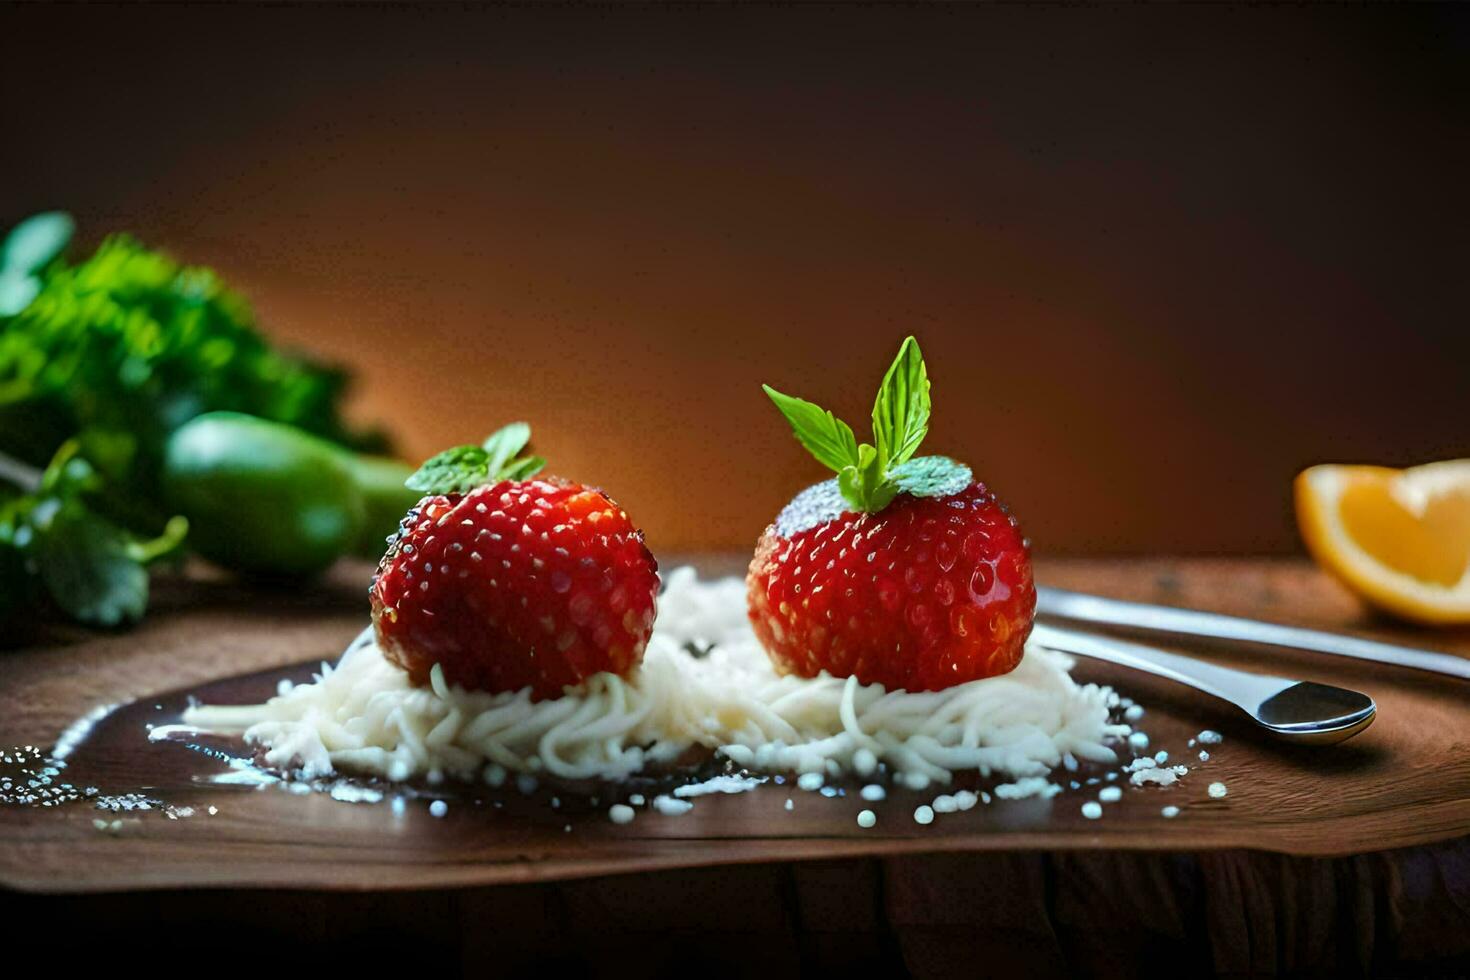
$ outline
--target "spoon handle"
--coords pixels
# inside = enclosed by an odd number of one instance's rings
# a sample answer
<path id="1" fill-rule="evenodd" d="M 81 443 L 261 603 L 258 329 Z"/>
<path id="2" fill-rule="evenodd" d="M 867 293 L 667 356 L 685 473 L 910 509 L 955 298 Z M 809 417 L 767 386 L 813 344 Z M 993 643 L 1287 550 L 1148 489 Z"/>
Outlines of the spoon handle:
<path id="1" fill-rule="evenodd" d="M 1176 681 L 1233 704 L 1253 717 L 1258 706 L 1274 695 L 1296 685 L 1297 681 L 1273 676 L 1248 673 L 1145 646 L 1107 637 L 1068 630 L 1038 623 L 1033 628 L 1031 638 L 1045 648 L 1111 662 Z"/>
<path id="2" fill-rule="evenodd" d="M 1048 587 L 1038 587 L 1037 613 L 1065 619 L 1154 631 L 1239 641 L 1297 649 L 1427 671 L 1470 680 L 1470 660 L 1449 654 L 1412 648 L 1311 629 L 1287 626 L 1214 613 L 1127 601 Z"/>

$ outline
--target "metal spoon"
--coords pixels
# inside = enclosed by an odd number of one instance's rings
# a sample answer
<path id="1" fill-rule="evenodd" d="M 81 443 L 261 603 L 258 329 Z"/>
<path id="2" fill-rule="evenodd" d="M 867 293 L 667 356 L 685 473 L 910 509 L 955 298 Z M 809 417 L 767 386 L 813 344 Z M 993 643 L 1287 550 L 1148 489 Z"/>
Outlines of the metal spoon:
<path id="1" fill-rule="evenodd" d="M 1307 744 L 1334 744 L 1367 729 L 1376 716 L 1376 704 L 1368 695 L 1339 687 L 1241 671 L 1112 638 L 1076 632 L 1039 623 L 1034 626 L 1031 638 L 1046 648 L 1119 664 L 1179 682 L 1237 706 L 1270 733 L 1283 740 Z"/>
<path id="2" fill-rule="evenodd" d="M 1441 652 L 1417 649 L 1352 636 L 1258 621 L 1215 613 L 1122 600 L 1039 585 L 1037 614 L 1139 630 L 1232 640 L 1304 650 L 1421 670 L 1470 680 L 1470 660 Z"/>

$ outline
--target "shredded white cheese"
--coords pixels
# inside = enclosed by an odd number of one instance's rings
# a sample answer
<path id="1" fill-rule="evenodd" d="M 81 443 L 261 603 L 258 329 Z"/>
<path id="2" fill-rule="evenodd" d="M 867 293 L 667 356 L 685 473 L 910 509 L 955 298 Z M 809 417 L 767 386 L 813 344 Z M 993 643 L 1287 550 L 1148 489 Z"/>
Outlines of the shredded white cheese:
<path id="1" fill-rule="evenodd" d="M 1110 688 L 1073 682 L 1067 656 L 1031 645 L 1013 673 L 934 692 L 895 691 L 824 675 L 810 679 L 778 675 L 745 618 L 745 585 L 737 578 L 700 582 L 691 568 L 670 573 L 643 663 L 628 679 L 600 673 L 558 699 L 533 702 L 528 691 L 496 695 L 450 687 L 436 666 L 428 688 L 413 687 L 404 672 L 383 658 L 367 630 L 349 647 L 335 667 L 325 664 L 315 681 L 286 689 L 263 705 L 191 707 L 185 723 L 217 733 L 238 733 L 264 747 L 267 764 L 313 777 L 348 771 L 401 779 L 449 774 L 499 785 L 513 771 L 523 792 L 535 791 L 535 772 L 571 779 L 625 777 L 700 745 L 718 751 L 746 769 L 804 773 L 803 788 L 829 774 L 874 770 L 881 763 L 904 774 L 904 784 L 918 790 L 964 769 L 1018 778 L 1030 794 L 1044 791 L 1045 775 L 1069 756 L 1106 764 L 1117 762 L 1112 746 L 1128 736 L 1129 726 L 1110 723 L 1109 712 L 1119 701 Z M 689 648 L 710 651 L 695 658 Z"/>

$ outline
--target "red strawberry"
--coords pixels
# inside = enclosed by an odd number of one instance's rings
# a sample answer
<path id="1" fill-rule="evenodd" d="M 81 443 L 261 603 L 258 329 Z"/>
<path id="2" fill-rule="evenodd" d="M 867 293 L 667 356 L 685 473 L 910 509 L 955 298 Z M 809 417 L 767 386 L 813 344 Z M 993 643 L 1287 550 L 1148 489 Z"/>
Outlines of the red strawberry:
<path id="1" fill-rule="evenodd" d="M 530 432 L 524 426 L 502 429 L 482 447 L 463 447 L 438 455 L 421 469 L 409 486 L 432 491 L 406 517 L 381 562 L 370 593 L 377 640 L 386 657 L 407 671 L 415 684 L 425 685 L 436 662 L 450 684 L 491 692 L 515 691 L 530 686 L 535 699 L 554 698 L 600 671 L 624 675 L 640 661 L 653 626 L 658 580 L 656 562 L 625 512 L 600 491 L 559 480 L 529 478 L 543 461 L 511 459 L 525 444 Z"/>
<path id="2" fill-rule="evenodd" d="M 934 690 L 1010 671 L 1019 663 L 1033 620 L 1036 598 L 1027 544 L 1014 517 L 965 466 L 943 457 L 913 457 L 929 426 L 929 383 L 917 342 L 908 337 L 883 382 L 874 411 L 875 446 L 858 445 L 849 426 L 813 404 L 766 389 L 812 454 L 838 472 L 838 477 L 799 494 L 760 538 L 747 578 L 750 620 L 778 669 L 805 677 L 826 672 L 893 689 Z"/>

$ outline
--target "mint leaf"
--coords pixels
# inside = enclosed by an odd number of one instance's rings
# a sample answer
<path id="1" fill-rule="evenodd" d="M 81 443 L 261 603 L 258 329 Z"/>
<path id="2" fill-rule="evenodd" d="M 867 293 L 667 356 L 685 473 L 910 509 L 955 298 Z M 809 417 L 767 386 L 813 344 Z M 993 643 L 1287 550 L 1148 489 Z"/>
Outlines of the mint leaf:
<path id="1" fill-rule="evenodd" d="M 149 580 L 144 566 L 130 552 L 130 535 L 73 502 L 59 507 L 44 527 L 38 527 L 32 553 L 38 565 L 40 577 L 54 603 L 70 616 L 89 625 L 112 626 L 140 619 L 147 605 Z"/>
<path id="2" fill-rule="evenodd" d="M 503 467 L 499 475 L 500 479 L 516 481 L 528 479 L 540 471 L 546 464 L 546 460 L 538 456 L 532 456 L 518 459 Z"/>
<path id="3" fill-rule="evenodd" d="M 441 494 L 465 492 L 474 487 L 489 482 L 489 454 L 480 446 L 465 445 L 443 451 L 430 458 L 404 482 L 407 488 L 427 494 Z"/>
<path id="4" fill-rule="evenodd" d="M 972 480 L 972 472 L 968 466 L 944 456 L 925 456 L 911 459 L 891 470 L 888 475 L 897 490 L 918 497 L 943 497 L 958 493 L 966 488 Z"/>
<path id="5" fill-rule="evenodd" d="M 529 425 L 523 422 L 514 422 L 499 429 L 485 440 L 482 445 L 488 456 L 487 466 L 490 476 L 500 477 L 507 463 L 525 448 L 529 442 L 531 431 Z"/>
<path id="6" fill-rule="evenodd" d="M 54 211 L 37 214 L 23 221 L 13 228 L 0 246 L 0 268 L 8 272 L 26 274 L 41 270 L 60 254 L 71 240 L 75 230 L 75 221 L 65 212 Z"/>
<path id="7" fill-rule="evenodd" d="M 891 469 L 911 458 L 926 435 L 931 411 L 930 385 L 919 345 L 913 336 L 905 339 L 883 379 L 873 409 L 873 430 L 880 462 L 884 469 Z"/>
<path id="8" fill-rule="evenodd" d="M 478 486 L 503 480 L 526 480 L 541 470 L 547 461 L 538 456 L 516 457 L 529 441 L 531 428 L 525 423 L 516 421 L 490 435 L 481 446 L 465 445 L 446 450 L 429 459 L 405 481 L 405 487 L 427 494 L 464 493 Z"/>
<path id="9" fill-rule="evenodd" d="M 837 472 L 859 464 L 859 454 L 856 439 L 850 427 L 831 413 L 810 402 L 780 393 L 768 385 L 763 385 L 764 390 L 789 423 L 797 440 L 820 462 Z"/>
<path id="10" fill-rule="evenodd" d="M 838 487 L 843 496 L 858 512 L 876 512 L 887 506 L 898 492 L 896 487 L 888 480 L 875 447 L 865 443 L 859 446 L 859 458 L 856 464 L 845 468 L 838 474 Z"/>

